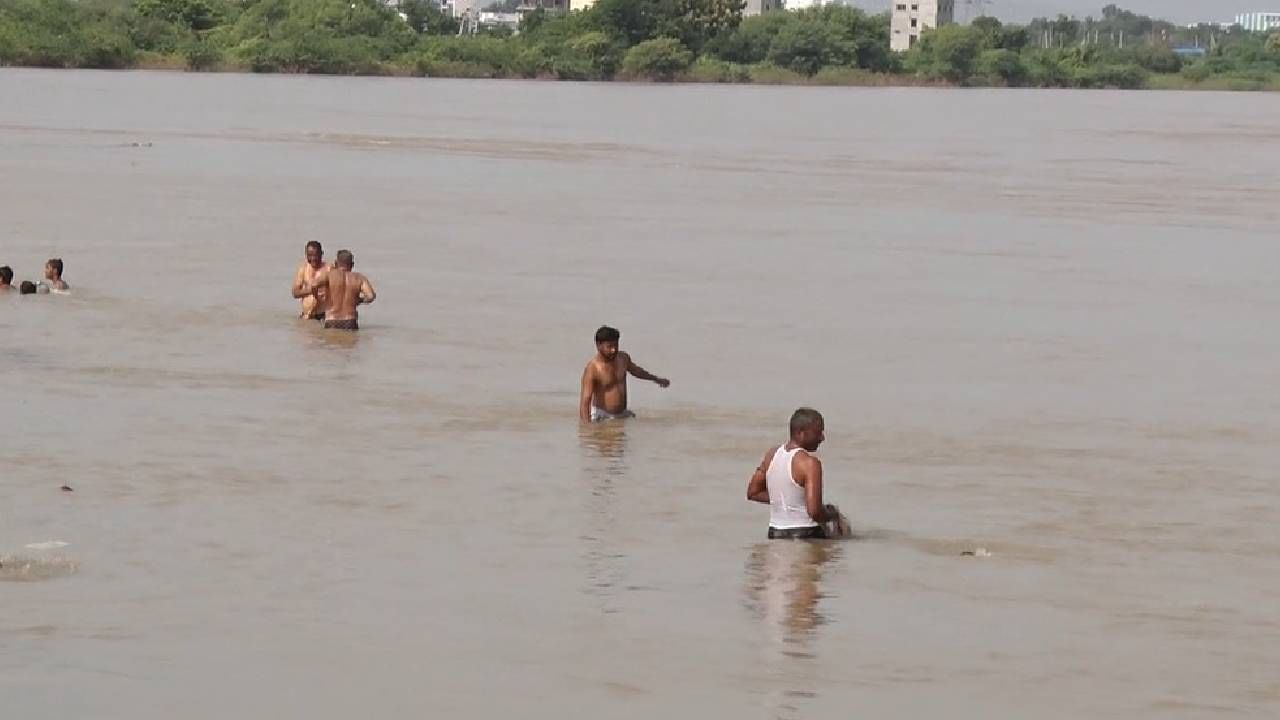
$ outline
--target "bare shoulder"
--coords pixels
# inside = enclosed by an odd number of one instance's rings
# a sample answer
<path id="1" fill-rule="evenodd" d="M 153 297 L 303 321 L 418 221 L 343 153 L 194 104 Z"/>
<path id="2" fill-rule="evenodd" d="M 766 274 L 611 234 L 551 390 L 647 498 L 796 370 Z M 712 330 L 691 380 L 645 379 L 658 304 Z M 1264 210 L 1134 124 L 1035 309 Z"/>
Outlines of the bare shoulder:
<path id="1" fill-rule="evenodd" d="M 803 449 L 798 449 L 793 457 L 792 462 L 793 468 L 798 468 L 807 471 L 812 469 L 821 467 L 821 461 L 814 455 Z"/>

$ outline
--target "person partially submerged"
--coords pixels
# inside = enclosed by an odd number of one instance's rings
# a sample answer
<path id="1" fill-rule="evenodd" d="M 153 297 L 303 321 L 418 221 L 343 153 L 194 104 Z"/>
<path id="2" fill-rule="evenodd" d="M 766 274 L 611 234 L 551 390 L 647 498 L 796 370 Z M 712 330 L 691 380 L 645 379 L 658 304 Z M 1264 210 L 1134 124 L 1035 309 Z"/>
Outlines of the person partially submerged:
<path id="1" fill-rule="evenodd" d="M 313 240 L 306 243 L 304 250 L 304 260 L 296 271 L 292 289 L 293 298 L 300 299 L 300 318 L 323 320 L 327 306 L 327 287 L 314 292 L 308 291 L 316 278 L 325 268 L 321 243 Z"/>
<path id="2" fill-rule="evenodd" d="M 59 258 L 53 258 L 48 260 L 45 266 L 45 283 L 50 291 L 56 294 L 63 294 L 70 291 L 70 287 L 62 278 L 64 268 L 63 261 Z"/>
<path id="3" fill-rule="evenodd" d="M 587 362 L 582 375 L 579 410 L 580 421 L 594 422 L 635 416 L 628 408 L 627 375 L 631 374 L 639 379 L 651 381 L 663 389 L 671 385 L 669 380 L 652 374 L 636 364 L 628 353 L 619 350 L 620 330 L 607 326 L 602 326 L 595 333 L 596 355 Z"/>
<path id="4" fill-rule="evenodd" d="M 0 266 L 0 292 L 5 292 L 12 291 L 14 288 L 12 282 L 14 274 L 12 270 L 9 266 Z"/>
<path id="5" fill-rule="evenodd" d="M 305 286 L 313 293 L 323 290 L 327 291 L 328 306 L 325 312 L 324 325 L 325 329 L 358 330 L 358 305 L 373 303 L 377 294 L 366 276 L 354 271 L 354 257 L 350 251 L 345 249 L 338 252 L 333 266 L 317 274 L 313 281 Z"/>
<path id="6" fill-rule="evenodd" d="M 26 281 L 22 281 L 19 287 L 19 291 L 21 295 L 33 294 L 37 294 L 37 285 L 33 282 L 28 280 Z"/>
<path id="7" fill-rule="evenodd" d="M 768 538 L 820 539 L 847 534 L 847 522 L 836 507 L 823 502 L 823 464 L 814 454 L 825 439 L 825 423 L 821 414 L 814 409 L 802 407 L 793 412 L 790 421 L 790 440 L 769 450 L 749 480 L 746 495 L 748 500 L 771 505 Z"/>

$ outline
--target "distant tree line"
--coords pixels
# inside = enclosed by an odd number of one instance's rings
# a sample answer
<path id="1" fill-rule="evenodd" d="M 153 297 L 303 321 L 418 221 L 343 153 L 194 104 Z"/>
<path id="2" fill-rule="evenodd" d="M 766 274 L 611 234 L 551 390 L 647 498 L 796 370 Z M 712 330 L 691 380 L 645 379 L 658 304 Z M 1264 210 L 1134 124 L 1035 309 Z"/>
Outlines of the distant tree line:
<path id="1" fill-rule="evenodd" d="M 429 76 L 589 80 L 634 79 L 670 81 L 862 84 L 927 83 L 980 86 L 1118 88 L 1201 86 L 1248 89 L 1280 88 L 1280 34 L 1266 35 L 1216 27 L 1183 28 L 1108 5 L 1099 18 L 1038 19 L 1025 26 L 1005 25 L 991 17 L 927 31 L 907 53 L 889 51 L 889 16 L 837 5 L 743 17 L 743 0 L 601 0 L 588 9 L 565 14 L 537 10 L 524 14 L 518 33 L 500 27 L 459 35 L 459 21 L 441 11 L 436 0 L 403 0 L 395 7 L 378 0 L 0 0 L 0 64 L 60 68 L 184 67 L 193 70 L 350 74 L 413 74 Z M 518 2 L 500 0 L 491 7 L 511 10 Z M 1203 49 L 1203 57 L 1188 54 L 1187 47 Z"/>

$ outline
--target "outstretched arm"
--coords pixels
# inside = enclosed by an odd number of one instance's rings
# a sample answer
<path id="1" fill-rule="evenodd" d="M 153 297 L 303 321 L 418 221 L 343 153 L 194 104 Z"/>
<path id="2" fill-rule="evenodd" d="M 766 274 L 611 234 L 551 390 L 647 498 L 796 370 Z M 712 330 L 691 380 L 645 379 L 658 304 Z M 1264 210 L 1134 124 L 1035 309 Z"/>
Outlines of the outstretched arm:
<path id="1" fill-rule="evenodd" d="M 750 479 L 747 488 L 747 500 L 766 504 L 770 502 L 768 493 L 766 477 L 767 469 L 777 449 L 773 448 L 767 452 Z"/>
<path id="2" fill-rule="evenodd" d="M 664 378 L 654 375 L 638 365 L 628 355 L 627 359 L 628 363 L 628 372 L 635 377 L 642 380 L 652 381 L 664 389 L 670 385 L 670 381 Z"/>
<path id="3" fill-rule="evenodd" d="M 588 364 L 583 373 L 581 383 L 579 410 L 579 419 L 584 422 L 589 422 L 591 415 L 591 404 L 594 391 L 594 379 L 591 370 L 590 364 Z"/>

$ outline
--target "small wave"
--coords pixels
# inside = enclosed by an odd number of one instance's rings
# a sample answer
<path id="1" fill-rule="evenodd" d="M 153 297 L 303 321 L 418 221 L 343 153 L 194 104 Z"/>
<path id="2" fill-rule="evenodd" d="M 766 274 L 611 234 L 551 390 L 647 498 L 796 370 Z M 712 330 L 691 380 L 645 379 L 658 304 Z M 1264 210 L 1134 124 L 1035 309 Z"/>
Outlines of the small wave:
<path id="1" fill-rule="evenodd" d="M 19 555 L 0 555 L 0 581 L 30 582 L 56 579 L 74 574 L 78 571 L 79 563 L 72 559 L 58 556 L 44 557 L 31 557 Z"/>

